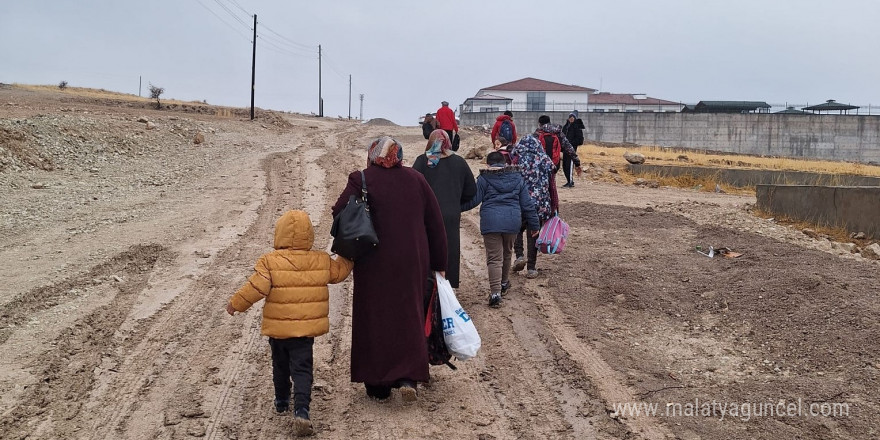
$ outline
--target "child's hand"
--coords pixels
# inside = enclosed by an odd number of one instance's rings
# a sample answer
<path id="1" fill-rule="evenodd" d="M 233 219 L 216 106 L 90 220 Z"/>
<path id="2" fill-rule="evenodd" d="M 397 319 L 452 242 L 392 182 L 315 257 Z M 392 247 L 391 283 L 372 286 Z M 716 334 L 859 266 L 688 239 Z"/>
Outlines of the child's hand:
<path id="1" fill-rule="evenodd" d="M 234 316 L 234 314 L 236 311 L 236 310 L 232 305 L 231 303 L 228 303 L 226 308 L 226 312 L 231 316 Z"/>
<path id="2" fill-rule="evenodd" d="M 536 230 L 534 231 L 530 231 L 531 236 L 534 237 L 538 237 L 540 233 L 540 231 Z"/>

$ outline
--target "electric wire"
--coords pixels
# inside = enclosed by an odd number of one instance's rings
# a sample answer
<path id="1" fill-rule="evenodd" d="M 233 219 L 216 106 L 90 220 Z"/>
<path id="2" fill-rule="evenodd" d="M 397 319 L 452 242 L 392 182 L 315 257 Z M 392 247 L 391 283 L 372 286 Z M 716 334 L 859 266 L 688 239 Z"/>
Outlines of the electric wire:
<path id="1" fill-rule="evenodd" d="M 199 4 L 223 23 L 242 36 L 248 41 L 251 41 L 252 37 L 250 37 L 245 34 L 238 28 L 228 22 L 222 18 L 211 9 L 204 4 L 201 0 L 196 0 Z"/>
<path id="2" fill-rule="evenodd" d="M 219 0 L 214 0 L 214 2 L 218 5 L 237 21 L 248 29 L 253 30 L 249 25 L 223 3 Z"/>

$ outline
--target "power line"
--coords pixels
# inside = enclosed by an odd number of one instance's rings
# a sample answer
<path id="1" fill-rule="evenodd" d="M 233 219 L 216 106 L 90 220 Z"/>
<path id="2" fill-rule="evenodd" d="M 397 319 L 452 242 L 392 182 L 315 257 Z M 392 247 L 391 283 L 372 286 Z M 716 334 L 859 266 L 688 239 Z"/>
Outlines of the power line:
<path id="1" fill-rule="evenodd" d="M 251 13 L 244 9 L 239 3 L 234 0 L 229 0 L 230 2 L 243 12 L 248 16 L 252 16 L 255 15 Z"/>
<path id="2" fill-rule="evenodd" d="M 301 46 L 301 48 L 308 49 L 313 49 L 315 45 L 308 45 L 294 41 L 275 31 L 270 28 L 263 23 L 263 28 L 272 33 L 285 40 L 290 44 L 297 46 Z"/>
<path id="3" fill-rule="evenodd" d="M 330 67 L 333 72 L 335 73 L 343 79 L 347 79 L 347 75 L 341 74 L 334 65 L 329 59 L 326 54 L 326 49 L 324 52 L 324 56 L 326 60 L 328 67 Z"/>
<path id="4" fill-rule="evenodd" d="M 315 52 L 312 50 L 307 51 L 291 45 L 287 45 L 282 41 L 271 37 L 262 33 L 258 32 L 258 37 L 263 38 L 265 42 L 270 43 L 274 43 L 275 46 L 298 54 L 302 56 L 310 56 Z"/>
<path id="5" fill-rule="evenodd" d="M 264 46 L 265 49 L 278 53 L 303 58 L 312 58 L 312 54 L 305 54 L 293 52 L 286 49 L 282 47 L 276 45 L 269 41 L 264 40 L 263 42 L 268 46 Z"/>
<path id="6" fill-rule="evenodd" d="M 201 0 L 196 0 L 199 4 L 213 15 L 219 20 L 242 36 L 249 42 L 251 38 L 244 34 L 242 32 L 240 29 L 229 23 L 222 18 L 212 10 L 205 5 Z"/>
<path id="7" fill-rule="evenodd" d="M 236 14 L 231 10 L 224 4 L 219 0 L 215 0 L 213 1 L 217 4 L 223 9 L 231 16 L 242 25 L 246 28 L 250 30 L 252 30 L 250 26 L 245 22 Z"/>

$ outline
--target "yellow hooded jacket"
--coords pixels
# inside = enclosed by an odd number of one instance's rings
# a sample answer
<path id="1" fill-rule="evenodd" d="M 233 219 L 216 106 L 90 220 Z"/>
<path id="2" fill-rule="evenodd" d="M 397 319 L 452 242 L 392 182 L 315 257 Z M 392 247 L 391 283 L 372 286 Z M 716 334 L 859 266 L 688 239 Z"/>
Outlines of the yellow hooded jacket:
<path id="1" fill-rule="evenodd" d="M 244 312 L 259 300 L 265 298 L 266 303 L 263 309 L 262 334 L 273 338 L 314 337 L 327 333 L 329 329 L 329 295 L 328 284 L 342 282 L 352 270 L 353 262 L 341 257 L 333 260 L 327 252 L 311 250 L 314 240 L 314 231 L 307 213 L 300 211 L 287 211 L 276 223 L 274 243 L 275 250 L 260 257 L 255 266 L 255 272 L 230 300 L 230 304 L 239 312 Z"/>

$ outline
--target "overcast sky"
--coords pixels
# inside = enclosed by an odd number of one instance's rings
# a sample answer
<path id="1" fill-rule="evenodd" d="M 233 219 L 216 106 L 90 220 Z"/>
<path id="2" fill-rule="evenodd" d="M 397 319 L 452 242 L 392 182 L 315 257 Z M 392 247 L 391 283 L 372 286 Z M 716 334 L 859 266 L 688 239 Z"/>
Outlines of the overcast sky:
<path id="1" fill-rule="evenodd" d="M 358 94 L 364 93 L 364 119 L 383 117 L 404 125 L 416 125 L 419 116 L 436 110 L 443 99 L 456 106 L 481 88 L 528 77 L 622 93 L 644 93 L 656 98 L 692 103 L 702 100 L 756 100 L 777 103 L 817 104 L 829 99 L 860 105 L 880 104 L 880 33 L 880 0 L 705 0 L 625 1 L 484 0 L 419 2 L 374 0 L 317 1 L 275 0 L 34 0 L 24 1 L 0 0 L 0 83 L 68 84 L 137 94 L 139 77 L 143 76 L 143 96 L 150 82 L 165 89 L 163 97 L 245 107 L 250 105 L 252 14 L 257 13 L 256 107 L 309 113 L 318 111 L 318 43 L 324 48 L 323 91 L 325 116 L 349 115 L 348 74 L 353 75 L 351 116 L 359 116 Z"/>

